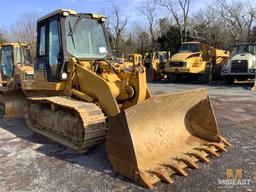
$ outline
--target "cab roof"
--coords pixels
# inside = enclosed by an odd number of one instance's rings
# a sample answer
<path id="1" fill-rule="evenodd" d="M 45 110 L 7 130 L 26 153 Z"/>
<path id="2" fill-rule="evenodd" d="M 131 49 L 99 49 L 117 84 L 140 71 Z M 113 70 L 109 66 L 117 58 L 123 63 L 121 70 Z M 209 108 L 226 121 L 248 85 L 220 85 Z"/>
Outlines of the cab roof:
<path id="1" fill-rule="evenodd" d="M 46 19 L 62 13 L 62 14 L 67 16 L 70 15 L 76 15 L 80 13 L 75 12 L 77 11 L 66 9 L 59 9 L 57 10 L 56 10 L 38 19 L 37 22 L 38 22 L 42 21 Z M 97 19 L 106 18 L 106 16 L 96 14 L 92 13 L 85 13 L 83 14 L 91 15 L 92 18 Z"/>
<path id="2" fill-rule="evenodd" d="M 26 43 L 11 42 L 10 42 L 4 42 L 6 43 L 1 43 L 0 46 L 11 46 L 18 47 L 22 46 L 29 47 L 30 45 Z"/>

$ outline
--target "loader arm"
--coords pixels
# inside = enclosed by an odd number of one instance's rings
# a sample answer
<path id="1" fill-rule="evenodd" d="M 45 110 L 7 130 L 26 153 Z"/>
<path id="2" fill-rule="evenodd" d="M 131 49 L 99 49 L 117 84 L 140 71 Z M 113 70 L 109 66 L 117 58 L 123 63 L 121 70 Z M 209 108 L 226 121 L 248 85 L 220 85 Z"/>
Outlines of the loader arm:
<path id="1" fill-rule="evenodd" d="M 132 71 L 127 71 L 123 70 L 119 73 L 115 71 L 115 78 L 110 78 L 106 79 L 102 77 L 106 77 L 107 73 L 103 75 L 98 74 L 90 69 L 76 63 L 75 66 L 75 74 L 77 78 L 75 78 L 78 82 L 80 90 L 77 90 L 94 99 L 94 101 L 98 102 L 102 109 L 107 115 L 107 116 L 112 117 L 118 115 L 120 111 L 130 107 L 144 101 L 145 100 L 150 97 L 150 95 L 147 87 L 146 80 L 145 71 L 143 67 L 136 67 L 134 66 Z M 128 97 L 122 101 L 118 100 L 118 95 L 125 95 L 125 91 L 132 92 L 132 97 Z M 128 84 L 121 83 L 128 80 L 122 80 L 123 76 L 129 76 Z M 83 96 L 76 94 L 80 99 L 85 100 Z M 118 106 L 118 102 L 123 107 Z"/>
<path id="2" fill-rule="evenodd" d="M 104 112 L 109 116 L 114 116 L 121 112 L 120 111 L 120 110 L 113 94 L 110 87 L 105 79 L 102 78 L 91 71 L 79 65 L 76 65 L 76 73 L 79 83 L 80 91 L 86 94 L 88 91 L 86 90 L 93 90 L 93 91 L 90 95 L 96 99 L 94 100 L 98 100 L 99 103 Z"/>

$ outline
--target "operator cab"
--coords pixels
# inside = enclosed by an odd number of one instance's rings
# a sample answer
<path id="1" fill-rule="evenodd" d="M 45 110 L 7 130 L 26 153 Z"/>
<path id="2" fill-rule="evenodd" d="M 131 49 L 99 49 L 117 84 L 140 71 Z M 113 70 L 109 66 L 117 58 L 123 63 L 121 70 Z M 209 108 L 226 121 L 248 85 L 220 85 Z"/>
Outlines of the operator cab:
<path id="1" fill-rule="evenodd" d="M 2 45 L 1 44 L 0 55 L 0 66 L 1 76 L 1 80 L 7 80 L 13 77 L 14 71 L 14 66 L 18 64 L 23 65 L 32 65 L 32 59 L 30 53 L 30 48 L 29 46 L 24 44 L 11 43 L 7 43 Z"/>
<path id="2" fill-rule="evenodd" d="M 129 54 L 127 60 L 129 62 L 133 63 L 134 65 L 138 65 L 142 63 L 142 55 L 138 54 Z"/>
<path id="3" fill-rule="evenodd" d="M 71 10 L 66 10 L 60 9 L 38 20 L 37 27 L 38 35 L 36 60 L 35 71 L 42 71 L 47 81 L 56 82 L 63 80 L 67 77 L 65 64 L 70 58 L 74 57 L 79 60 L 102 60 L 111 56 L 111 53 L 106 31 L 104 24 L 105 18 L 104 16 L 84 13 L 77 13 Z"/>
<path id="4" fill-rule="evenodd" d="M 253 55 L 256 55 L 256 44 L 237 44 L 239 45 L 235 45 L 232 53 L 233 56 L 239 54 L 247 54 L 249 53 Z"/>

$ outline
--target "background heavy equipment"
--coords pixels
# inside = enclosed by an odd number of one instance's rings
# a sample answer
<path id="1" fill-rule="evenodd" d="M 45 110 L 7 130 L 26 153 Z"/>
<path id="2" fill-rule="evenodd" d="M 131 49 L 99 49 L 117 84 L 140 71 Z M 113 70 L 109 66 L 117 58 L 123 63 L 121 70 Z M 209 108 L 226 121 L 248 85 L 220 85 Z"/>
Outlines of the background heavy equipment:
<path id="1" fill-rule="evenodd" d="M 253 79 L 254 77 L 255 79 L 256 71 L 256 44 L 250 43 L 245 43 L 243 44 L 239 44 L 235 45 L 232 53 L 232 57 L 229 60 L 226 65 L 223 66 L 221 74 L 223 76 L 224 82 L 224 83 L 229 84 L 235 83 L 234 82 L 234 80 L 243 81 L 248 79 L 249 78 Z"/>
<path id="2" fill-rule="evenodd" d="M 132 67 L 134 65 L 142 65 L 142 55 L 140 54 L 129 54 L 128 53 L 127 58 L 116 58 L 114 59 L 115 63 L 119 63 L 117 65 L 117 68 L 119 64 L 121 64 Z"/>
<path id="3" fill-rule="evenodd" d="M 116 67 L 114 62 L 110 60 L 111 52 L 104 25 L 105 17 L 94 14 L 80 13 L 70 10 L 58 10 L 38 20 L 37 29 L 38 34 L 36 62 L 34 69 L 34 76 L 32 80 L 25 77 L 22 81 L 22 89 L 28 97 L 25 118 L 27 126 L 33 130 L 80 152 L 86 151 L 106 139 L 107 155 L 115 171 L 132 179 L 137 183 L 143 186 L 152 188 L 155 183 L 161 180 L 169 183 L 173 182 L 170 176 L 175 173 L 186 175 L 185 167 L 198 168 L 196 161 L 209 162 L 208 155 L 219 156 L 218 151 L 226 151 L 227 142 L 219 133 L 211 103 L 206 90 L 202 89 L 150 97 L 146 81 L 146 75 L 144 67 L 137 65 L 127 69 L 125 65 L 120 65 Z"/>
<path id="4" fill-rule="evenodd" d="M 140 54 L 128 54 L 126 62 L 130 62 L 135 65 L 140 65 L 141 64 L 142 66 L 142 55 Z"/>
<path id="5" fill-rule="evenodd" d="M 165 51 L 156 51 L 150 54 L 148 53 L 145 54 L 144 59 L 144 66 L 146 67 L 147 81 L 160 80 L 165 77 L 163 73 L 164 69 L 170 58 L 169 52 Z"/>
<path id="6" fill-rule="evenodd" d="M 220 75 L 222 66 L 226 63 L 229 57 L 229 53 L 228 51 L 216 49 L 208 45 L 197 42 L 183 42 L 180 48 L 178 53 L 172 56 L 168 66 L 164 69 L 164 73 L 167 74 L 169 79 L 173 81 L 178 82 L 182 80 L 184 76 L 191 78 L 196 78 L 202 83 L 209 83 L 212 79 L 212 78 L 216 79 L 220 79 Z"/>
<path id="7" fill-rule="evenodd" d="M 24 75 L 29 76 L 33 72 L 31 55 L 30 54 L 30 48 L 28 44 L 10 43 L 2 43 L 0 51 L 0 102 L 1 112 L 4 117 L 23 116 L 24 102 L 25 97 L 21 89 L 21 81 Z"/>

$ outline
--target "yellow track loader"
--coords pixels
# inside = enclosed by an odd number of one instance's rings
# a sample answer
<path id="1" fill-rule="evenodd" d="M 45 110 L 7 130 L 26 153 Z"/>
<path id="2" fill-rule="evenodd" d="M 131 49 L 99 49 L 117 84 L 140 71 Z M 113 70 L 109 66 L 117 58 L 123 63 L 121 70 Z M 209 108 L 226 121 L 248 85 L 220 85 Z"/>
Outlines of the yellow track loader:
<path id="1" fill-rule="evenodd" d="M 127 62 L 129 62 L 135 65 L 141 65 L 142 63 L 142 55 L 140 54 L 129 54 L 127 60 Z"/>
<path id="2" fill-rule="evenodd" d="M 209 162 L 208 155 L 219 156 L 218 152 L 225 151 L 228 143 L 219 133 L 212 107 L 206 90 L 202 89 L 151 97 L 147 88 L 145 68 L 139 65 L 134 65 L 128 68 L 124 65 L 116 65 L 111 59 L 111 52 L 104 25 L 105 17 L 94 14 L 80 13 L 70 10 L 58 10 L 38 20 L 37 27 L 38 36 L 36 62 L 34 68 L 34 75 L 33 80 L 24 78 L 22 82 L 22 88 L 27 97 L 27 105 L 25 115 L 26 125 L 33 130 L 77 151 L 84 152 L 106 139 L 108 157 L 115 171 L 133 180 L 142 186 L 151 188 L 156 183 L 161 180 L 172 184 L 171 175 L 175 173 L 186 175 L 185 167 L 198 168 L 196 161 L 202 161 Z"/>
<path id="3" fill-rule="evenodd" d="M 30 49 L 29 45 L 25 44 L 13 43 L 2 43 L 0 50 L 0 102 L 1 112 L 4 117 L 23 116 L 24 105 L 25 97 L 21 89 L 21 80 L 25 75 L 28 76 L 32 74 L 33 72 L 31 55 L 30 54 Z"/>
<path id="4" fill-rule="evenodd" d="M 120 66 L 118 65 L 124 65 L 128 67 L 133 67 L 135 65 L 142 65 L 142 55 L 138 54 L 128 54 L 127 58 L 123 59 L 125 58 L 115 58 L 115 63 L 116 63 L 118 64 L 114 64 L 118 67 Z"/>

